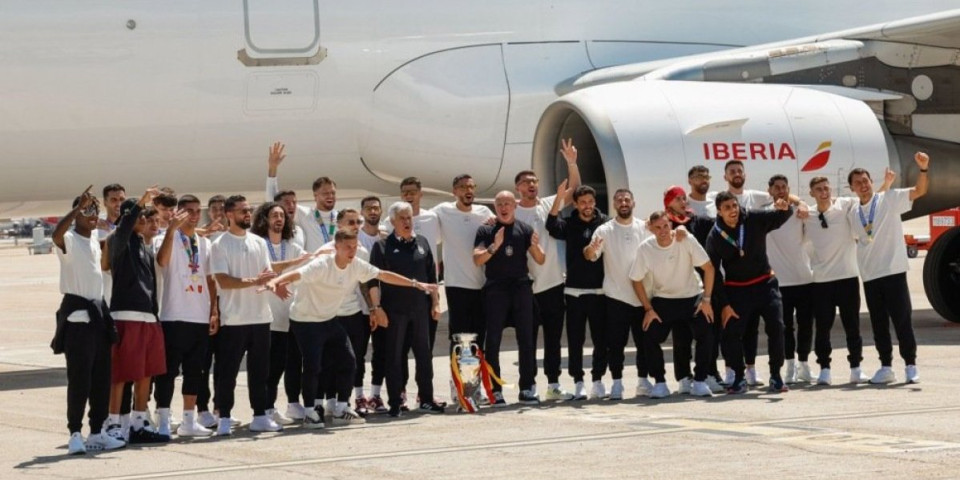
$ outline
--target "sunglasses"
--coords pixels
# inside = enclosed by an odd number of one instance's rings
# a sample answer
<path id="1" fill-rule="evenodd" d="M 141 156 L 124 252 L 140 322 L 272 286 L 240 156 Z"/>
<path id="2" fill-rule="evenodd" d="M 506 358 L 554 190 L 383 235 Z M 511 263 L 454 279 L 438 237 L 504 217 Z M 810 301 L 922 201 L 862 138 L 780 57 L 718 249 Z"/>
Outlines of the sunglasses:
<path id="1" fill-rule="evenodd" d="M 360 220 L 345 220 L 344 223 L 348 225 L 353 226 L 362 225 L 364 221 Z"/>
<path id="2" fill-rule="evenodd" d="M 828 228 L 828 224 L 825 217 L 823 212 L 818 213 L 818 218 L 820 222 L 821 227 L 825 229 Z"/>

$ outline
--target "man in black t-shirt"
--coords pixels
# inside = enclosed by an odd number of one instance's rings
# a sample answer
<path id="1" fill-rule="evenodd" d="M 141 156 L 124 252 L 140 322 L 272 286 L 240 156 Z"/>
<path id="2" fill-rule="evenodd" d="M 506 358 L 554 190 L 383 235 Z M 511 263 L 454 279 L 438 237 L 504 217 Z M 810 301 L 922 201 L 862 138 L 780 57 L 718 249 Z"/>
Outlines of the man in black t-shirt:
<path id="1" fill-rule="evenodd" d="M 510 316 L 515 326 L 519 354 L 520 386 L 519 402 L 526 404 L 539 404 L 535 381 L 537 371 L 536 360 L 536 327 L 533 312 L 533 300 L 532 285 L 527 265 L 527 253 L 540 265 L 546 260 L 536 234 L 531 226 L 515 219 L 516 199 L 512 192 L 502 191 L 495 197 L 496 225 L 483 225 L 477 230 L 473 259 L 476 264 L 485 266 L 486 281 L 482 290 L 487 332 L 485 344 L 485 354 L 496 375 L 500 376 L 499 352 L 505 321 Z M 506 405 L 500 385 L 494 385 L 495 395 L 494 407 L 502 407 Z"/>

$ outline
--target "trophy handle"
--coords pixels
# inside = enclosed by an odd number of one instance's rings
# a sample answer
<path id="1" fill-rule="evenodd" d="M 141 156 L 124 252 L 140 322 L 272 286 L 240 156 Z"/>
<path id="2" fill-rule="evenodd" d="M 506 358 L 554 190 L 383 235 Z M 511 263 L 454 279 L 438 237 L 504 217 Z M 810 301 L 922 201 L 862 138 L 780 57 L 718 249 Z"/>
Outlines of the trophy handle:
<path id="1" fill-rule="evenodd" d="M 460 345 L 455 345 L 453 348 L 453 352 L 459 357 L 462 351 L 462 346 Z"/>

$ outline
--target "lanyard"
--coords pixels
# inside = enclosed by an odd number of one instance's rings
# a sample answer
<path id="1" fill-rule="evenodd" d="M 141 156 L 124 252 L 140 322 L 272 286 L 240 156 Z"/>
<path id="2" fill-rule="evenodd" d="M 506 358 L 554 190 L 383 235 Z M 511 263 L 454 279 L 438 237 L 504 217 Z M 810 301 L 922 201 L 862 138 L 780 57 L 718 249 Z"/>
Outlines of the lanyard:
<path id="1" fill-rule="evenodd" d="M 744 224 L 740 223 L 738 230 L 739 242 L 735 241 L 730 235 L 719 227 L 719 224 L 715 224 L 714 227 L 719 234 L 720 234 L 722 238 L 739 251 L 740 256 L 742 257 L 746 254 L 743 249 L 744 243 Z"/>
<path id="2" fill-rule="evenodd" d="M 325 243 L 329 242 L 331 238 L 335 232 L 335 218 L 332 210 L 330 213 L 329 227 L 325 229 L 325 226 L 319 210 L 314 210 L 314 214 L 315 220 L 323 238 Z"/>
<path id="3" fill-rule="evenodd" d="M 187 257 L 190 270 L 192 274 L 198 273 L 199 267 L 199 248 L 195 236 L 188 238 L 183 232 L 178 230 L 177 232 L 179 236 Z"/>
<path id="4" fill-rule="evenodd" d="M 285 260 L 286 244 L 285 242 L 281 241 L 280 246 L 280 256 L 278 259 L 272 243 L 268 238 L 264 238 L 268 248 L 270 257 L 272 262 L 276 262 L 280 261 Z"/>
<path id="5" fill-rule="evenodd" d="M 875 194 L 872 199 L 869 214 L 869 219 L 864 216 L 862 205 L 858 206 L 858 210 L 860 221 L 868 237 L 869 242 L 873 242 L 873 225 L 875 217 L 875 210 L 879 195 Z"/>

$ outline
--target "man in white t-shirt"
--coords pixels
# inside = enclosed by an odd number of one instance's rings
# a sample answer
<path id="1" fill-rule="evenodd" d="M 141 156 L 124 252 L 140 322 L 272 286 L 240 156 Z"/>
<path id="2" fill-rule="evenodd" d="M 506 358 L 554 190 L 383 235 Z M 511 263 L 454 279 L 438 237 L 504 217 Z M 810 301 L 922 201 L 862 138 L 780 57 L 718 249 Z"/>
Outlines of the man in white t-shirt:
<path id="1" fill-rule="evenodd" d="M 917 383 L 919 379 L 916 363 L 917 345 L 912 326 L 912 308 L 906 277 L 908 262 L 905 250 L 901 215 L 910 211 L 914 201 L 927 193 L 929 156 L 922 152 L 917 152 L 914 158 L 919 170 L 914 188 L 893 189 L 875 194 L 869 172 L 861 168 L 852 169 L 848 176 L 849 187 L 859 197 L 859 204 L 848 213 L 857 239 L 857 257 L 876 347 L 880 357 L 881 367 L 871 379 L 870 383 L 881 384 L 894 382 L 897 378 L 892 369 L 892 343 L 889 330 L 891 321 L 899 342 L 899 352 L 905 363 L 905 377 L 907 383 Z"/>
<path id="2" fill-rule="evenodd" d="M 256 289 L 277 276 L 272 268 L 267 246 L 262 238 L 246 233 L 252 222 L 252 209 L 242 195 L 236 195 L 226 198 L 225 207 L 230 229 L 212 244 L 211 251 L 211 270 L 220 289 L 220 331 L 218 340 L 216 402 L 220 417 L 216 435 L 231 435 L 231 419 L 236 381 L 244 355 L 247 356 L 247 375 L 250 400 L 254 415 L 249 429 L 254 432 L 279 431 L 283 428 L 266 415 L 267 401 L 267 383 L 270 353 L 270 328 L 272 316 L 266 296 L 257 294 Z"/>
<path id="3" fill-rule="evenodd" d="M 369 335 L 371 351 L 371 395 L 365 398 L 364 409 L 371 413 L 387 413 L 388 409 L 383 401 L 381 393 L 386 374 L 386 328 L 376 328 L 376 324 L 385 324 L 383 309 L 376 309 L 370 313 L 371 324 L 375 327 Z M 358 233 L 358 241 L 367 251 L 371 251 L 374 245 L 387 236 L 386 232 L 380 228 L 380 223 L 382 212 L 381 200 L 376 196 L 367 196 L 360 201 L 363 224 Z M 360 406 L 356 409 L 362 413 Z M 409 377 L 406 372 L 404 378 Z"/>
<path id="4" fill-rule="evenodd" d="M 769 233 L 767 237 L 767 251 L 770 264 L 777 276 L 782 299 L 782 307 L 784 324 L 785 368 L 784 381 L 789 384 L 798 382 L 811 383 L 812 379 L 808 362 L 813 340 L 813 319 L 811 289 L 813 279 L 804 231 L 806 227 L 803 219 L 794 214 L 779 228 Z M 768 183 L 768 193 L 775 199 L 788 199 L 790 191 L 786 176 L 778 174 L 771 177 Z M 754 361 L 748 358 L 748 364 L 753 365 Z"/>
<path id="5" fill-rule="evenodd" d="M 705 383 L 709 372 L 713 315 L 710 297 L 714 281 L 714 269 L 704 248 L 696 241 L 679 242 L 674 240 L 672 226 L 664 211 L 656 211 L 649 216 L 646 227 L 655 235 L 641 243 L 629 273 L 636 295 L 646 308 L 643 321 L 645 361 L 656 382 L 650 394 L 650 398 L 665 398 L 671 394 L 666 384 L 663 352 L 660 346 L 676 324 L 687 323 L 697 345 L 694 379 L 691 394 L 695 396 L 712 396 L 711 388 Z M 674 363 L 679 366 L 676 376 L 678 381 L 687 376 L 690 360 L 690 339 L 674 336 Z M 704 273 L 703 283 L 695 268 L 700 268 Z"/>
<path id="6" fill-rule="evenodd" d="M 283 300 L 270 294 L 268 301 L 272 317 L 270 328 L 270 364 L 267 383 L 267 403 L 266 414 L 277 423 L 281 425 L 290 425 L 295 420 L 303 420 L 304 408 L 300 402 L 301 366 L 302 360 L 299 348 L 289 332 L 289 315 L 291 299 Z M 302 249 L 294 238 L 292 219 L 285 206 L 277 202 L 269 202 L 259 206 L 254 213 L 254 221 L 249 233 L 264 238 L 274 271 L 281 272 L 306 260 Z M 288 402 L 286 414 L 281 414 L 275 407 L 281 375 L 284 379 L 284 387 Z"/>
<path id="7" fill-rule="evenodd" d="M 478 228 L 486 223 L 493 215 L 489 208 L 474 203 L 476 184 L 473 178 L 467 174 L 461 174 L 454 178 L 452 184 L 456 202 L 444 202 L 431 209 L 439 217 L 444 275 L 444 288 L 448 307 L 449 327 L 452 349 L 452 335 L 459 333 L 477 333 L 477 344 L 483 345 L 486 331 L 481 290 L 485 282 L 483 269 L 473 262 L 474 242 Z"/>
<path id="8" fill-rule="evenodd" d="M 435 212 L 421 208 L 420 204 L 423 196 L 421 181 L 416 177 L 407 177 L 400 182 L 400 198 L 411 205 L 413 210 L 413 222 L 414 233 L 418 236 L 423 236 L 428 242 L 434 259 L 438 259 L 437 246 L 441 238 L 439 222 L 439 218 Z M 429 323 L 429 344 L 432 351 L 439 319 L 431 319 Z M 439 262 L 436 266 L 439 272 Z M 409 347 L 406 352 L 409 353 Z"/>
<path id="9" fill-rule="evenodd" d="M 305 405 L 313 405 L 317 394 L 318 377 L 324 360 L 330 358 L 324 352 L 329 349 L 336 372 L 338 396 L 333 418 L 340 423 L 364 423 L 363 419 L 350 407 L 348 402 L 355 364 L 349 338 L 340 323 L 333 321 L 344 299 L 354 291 L 358 282 L 364 282 L 374 279 L 393 285 L 417 288 L 427 292 L 436 292 L 436 285 L 420 283 L 388 271 L 383 271 L 360 259 L 355 258 L 358 247 L 357 234 L 339 230 L 335 235 L 335 255 L 324 254 L 302 267 L 284 274 L 266 283 L 265 287 L 282 298 L 288 298 L 291 294 L 287 288 L 288 283 L 298 283 L 291 309 L 290 327 L 303 355 L 302 393 Z M 317 404 L 313 410 L 307 409 L 303 424 L 305 428 L 324 428 L 324 406 Z"/>
<path id="10" fill-rule="evenodd" d="M 67 372 L 67 417 L 70 436 L 68 447 L 68 454 L 82 454 L 89 450 L 108 450 L 124 447 L 126 443 L 103 432 L 103 426 L 108 414 L 111 373 L 111 344 L 115 337 L 114 326 L 103 297 L 103 284 L 100 264 L 101 248 L 94 234 L 98 218 L 98 205 L 89 188 L 73 201 L 73 208 L 59 221 L 52 235 L 60 266 L 60 290 L 64 297 L 57 312 L 57 333 L 53 343 L 54 353 L 65 353 Z M 83 415 L 89 400 L 90 434 L 85 442 L 81 432 Z M 74 230 L 68 230 L 71 224 L 75 224 Z"/>
<path id="11" fill-rule="evenodd" d="M 637 396 L 648 396 L 653 386 L 647 378 L 648 372 L 644 359 L 642 323 L 644 307 L 636 295 L 629 277 L 629 271 L 642 241 L 650 236 L 643 220 L 633 217 L 635 204 L 632 192 L 626 189 L 619 189 L 614 194 L 615 219 L 603 224 L 594 232 L 590 243 L 584 249 L 583 254 L 587 260 L 596 261 L 602 256 L 604 269 L 603 292 L 606 297 L 606 308 L 609 368 L 613 379 L 612 392 L 620 391 L 622 396 L 622 377 L 625 359 L 624 350 L 631 334 L 637 351 L 636 360 L 638 375 Z M 576 392 L 577 397 L 585 397 L 585 392 Z"/>
<path id="12" fill-rule="evenodd" d="M 548 381 L 546 400 L 572 400 L 575 396 L 561 388 L 559 381 L 561 370 L 561 341 L 564 329 L 565 310 L 564 285 L 565 259 L 562 251 L 565 242 L 552 237 L 546 229 L 547 216 L 556 202 L 562 205 L 572 203 L 572 193 L 580 184 L 580 176 L 577 164 L 577 151 L 571 139 L 562 140 L 561 151 L 567 166 L 568 188 L 562 199 L 554 195 L 543 198 L 539 197 L 539 179 L 534 171 L 527 170 L 516 173 L 515 186 L 519 199 L 515 214 L 517 219 L 531 226 L 537 233 L 541 248 L 547 257 L 542 266 L 529 258 L 528 267 L 534 281 L 533 286 L 535 314 L 543 330 L 544 344 L 544 371 Z"/>
<path id="13" fill-rule="evenodd" d="M 183 195 L 178 202 L 178 211 L 170 221 L 166 233 L 154 239 L 154 247 L 157 253 L 158 275 L 164 286 L 161 301 L 160 319 L 164 334 L 167 373 L 155 379 L 159 419 L 158 432 L 164 435 L 170 435 L 171 423 L 170 408 L 174 392 L 175 380 L 182 368 L 183 419 L 176 432 L 181 436 L 207 436 L 213 432 L 198 424 L 195 410 L 197 397 L 203 381 L 203 363 L 207 352 L 210 334 L 216 332 L 219 327 L 216 299 L 216 283 L 210 273 L 209 256 L 210 242 L 196 232 L 201 212 L 201 201 L 193 195 Z"/>
<path id="14" fill-rule="evenodd" d="M 312 208 L 301 205 L 296 205 L 296 211 L 293 216 L 295 225 L 299 226 L 303 232 L 303 248 L 309 252 L 314 252 L 322 245 L 332 240 L 336 229 L 336 183 L 328 177 L 318 177 L 313 183 L 312 188 L 316 206 Z M 273 199 L 280 193 L 280 189 L 277 178 L 277 172 L 282 162 L 285 158 L 285 145 L 276 141 L 269 149 L 268 164 L 268 177 L 266 183 L 266 198 Z"/>

